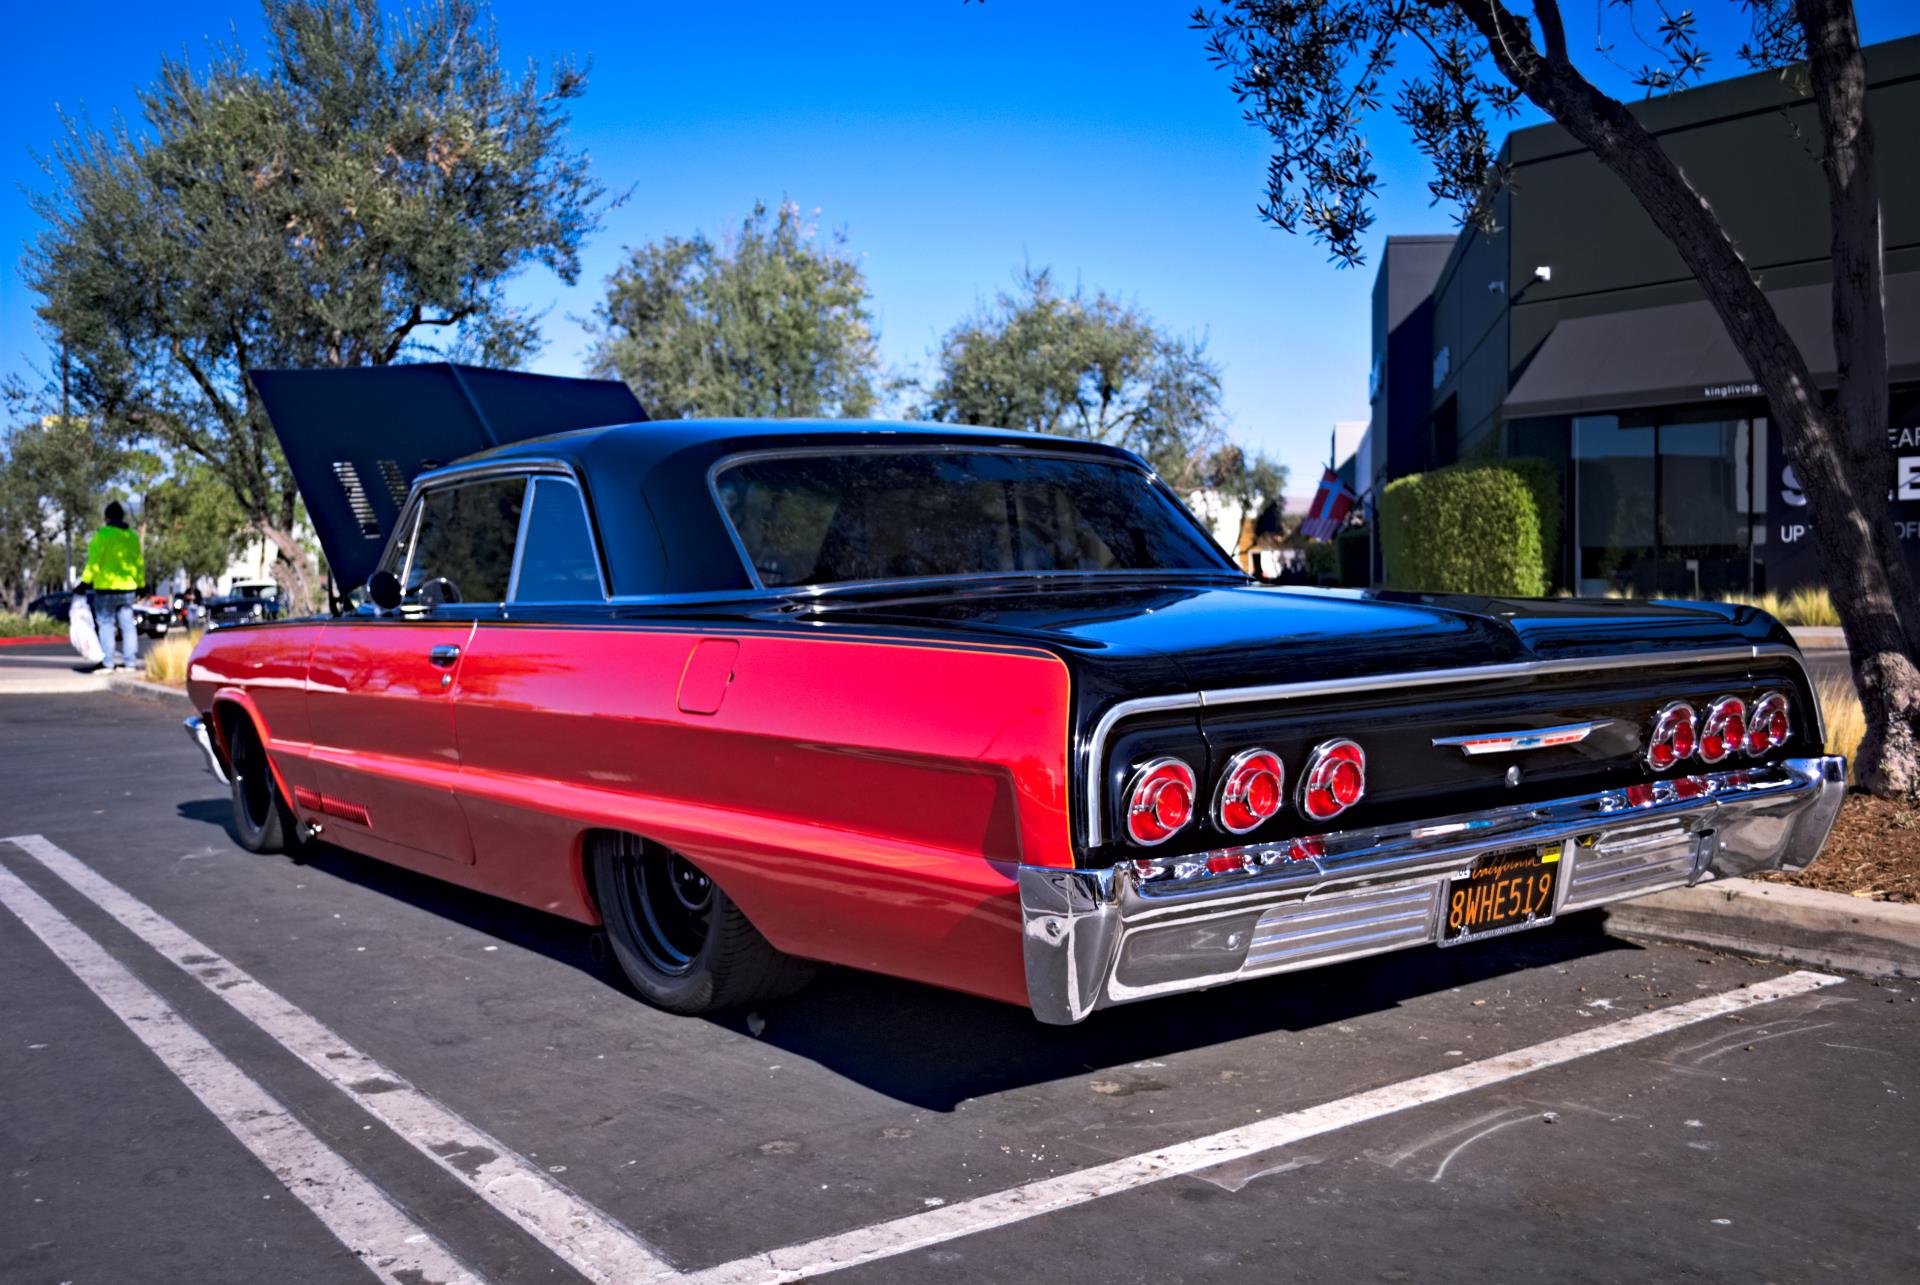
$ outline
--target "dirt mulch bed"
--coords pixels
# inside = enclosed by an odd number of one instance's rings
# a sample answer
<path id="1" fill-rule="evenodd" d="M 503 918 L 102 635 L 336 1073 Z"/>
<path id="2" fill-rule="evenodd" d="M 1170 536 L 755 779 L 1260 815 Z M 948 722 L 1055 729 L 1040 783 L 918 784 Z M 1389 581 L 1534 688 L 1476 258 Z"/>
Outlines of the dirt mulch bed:
<path id="1" fill-rule="evenodd" d="M 1803 872 L 1763 874 L 1760 878 L 1881 901 L 1920 903 L 1920 806 L 1855 793 L 1848 796 L 1820 857 Z"/>

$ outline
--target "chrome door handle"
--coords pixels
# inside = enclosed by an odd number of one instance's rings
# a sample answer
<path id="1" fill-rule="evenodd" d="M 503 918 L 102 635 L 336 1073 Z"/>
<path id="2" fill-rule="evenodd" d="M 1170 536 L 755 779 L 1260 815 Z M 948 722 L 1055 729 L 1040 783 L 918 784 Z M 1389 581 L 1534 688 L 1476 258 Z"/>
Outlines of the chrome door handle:
<path id="1" fill-rule="evenodd" d="M 457 660 L 460 654 L 460 647 L 453 645 L 440 645 L 432 648 L 427 655 L 431 663 L 440 667 L 451 667 Z"/>

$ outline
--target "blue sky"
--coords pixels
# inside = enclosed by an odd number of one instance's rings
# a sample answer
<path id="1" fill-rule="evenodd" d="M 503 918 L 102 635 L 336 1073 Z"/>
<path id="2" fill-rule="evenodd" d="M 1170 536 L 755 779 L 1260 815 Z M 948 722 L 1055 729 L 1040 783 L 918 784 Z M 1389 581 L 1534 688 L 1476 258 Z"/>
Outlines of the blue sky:
<path id="1" fill-rule="evenodd" d="M 1233 431 L 1291 466 L 1294 492 L 1310 490 L 1335 420 L 1365 418 L 1371 269 L 1336 271 L 1313 243 L 1265 227 L 1255 217 L 1267 156 L 1186 24 L 1192 0 L 1025 0 L 690 4 L 497 1 L 493 8 L 505 54 L 514 63 L 568 53 L 592 58 L 590 89 L 575 111 L 574 144 L 589 151 L 601 181 L 631 194 L 587 247 L 581 281 L 571 289 L 539 270 L 515 281 L 515 299 L 547 310 L 538 370 L 579 374 L 587 341 L 580 327 L 624 248 L 670 233 L 721 232 L 760 200 L 789 196 L 845 232 L 868 272 L 884 359 L 902 373 L 924 371 L 941 334 L 1027 263 L 1131 299 L 1173 330 L 1205 337 L 1223 372 Z M 17 56 L 0 82 L 0 240 L 13 260 L 37 226 L 23 191 L 45 186 L 31 154 L 57 138 L 56 103 L 103 123 L 130 107 L 164 51 L 202 56 L 209 36 L 259 46 L 260 10 L 248 0 L 126 4 L 101 1 L 72 11 L 57 5 L 18 6 L 5 25 Z M 1429 207 L 1421 164 L 1390 120 L 1374 129 L 1384 189 L 1374 235 L 1451 230 L 1450 213 Z M 0 275 L 0 374 L 49 368 L 16 270 Z M 1727 0 L 1700 6 L 1718 75 L 1735 75 L 1739 20 Z M 1871 0 L 1859 7 L 1867 40 L 1920 30 L 1911 0 Z M 1562 5 L 1576 42 L 1591 43 L 1593 0 Z M 1609 9 L 1610 38 L 1631 39 Z"/>

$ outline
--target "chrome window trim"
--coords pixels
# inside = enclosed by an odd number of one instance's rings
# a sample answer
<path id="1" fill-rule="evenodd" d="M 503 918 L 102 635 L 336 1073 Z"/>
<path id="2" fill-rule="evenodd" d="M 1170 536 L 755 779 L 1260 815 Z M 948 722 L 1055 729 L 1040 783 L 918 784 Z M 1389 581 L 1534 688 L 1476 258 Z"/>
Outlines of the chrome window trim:
<path id="1" fill-rule="evenodd" d="M 589 537 L 602 596 L 598 600 L 584 599 L 575 602 L 603 605 L 615 600 L 611 595 L 604 554 L 579 471 L 570 462 L 556 458 L 537 457 L 468 465 L 456 464 L 422 472 L 413 481 L 401 513 L 413 515 L 406 564 L 399 573 L 403 589 L 411 569 L 426 495 L 430 492 L 506 476 L 524 476 L 529 484 L 538 476 L 557 476 L 571 483 L 579 501 Z M 527 504 L 531 497 L 530 489 L 523 493 L 523 509 L 514 553 L 507 598 L 500 603 L 457 604 L 461 606 L 507 605 L 513 602 L 525 532 Z M 404 516 L 391 535 L 376 568 L 386 566 L 395 538 L 408 524 Z M 548 601 L 532 605 L 560 605 Z"/>
<path id="2" fill-rule="evenodd" d="M 1152 468 L 1135 458 L 1118 458 L 1072 447 L 1024 446 L 997 439 L 982 444 L 946 443 L 912 445 L 877 443 L 832 447 L 758 448 L 724 455 L 708 467 L 706 478 L 709 495 L 753 587 L 758 591 L 787 595 L 891 584 L 933 584 L 978 579 L 1066 576 L 1129 576 L 1194 573 L 1249 578 L 1227 556 L 1213 536 Z M 842 456 L 854 454 L 995 454 L 1062 459 L 1128 469 L 1144 477 L 1152 489 L 1158 490 L 1221 557 L 1221 566 L 1210 568 L 987 572 L 945 576 L 894 577 L 857 581 L 842 581 L 786 586 L 765 585 L 718 492 L 718 476 L 729 468 L 758 460 Z"/>
<path id="3" fill-rule="evenodd" d="M 525 549 L 526 538 L 534 495 L 535 476 L 530 474 L 523 479 L 522 506 L 518 519 L 514 548 L 510 565 L 509 580 L 501 605 L 515 601 Z"/>
<path id="4" fill-rule="evenodd" d="M 567 485 L 577 501 L 589 540 L 589 546 L 601 592 L 599 599 L 540 599 L 526 600 L 527 605 L 541 606 L 556 605 L 564 602 L 601 604 L 611 600 L 604 562 L 591 513 L 587 505 L 584 492 L 575 474 L 570 469 L 559 473 L 547 472 L 529 475 L 527 498 L 523 506 L 521 529 L 517 538 L 512 580 L 509 589 L 509 603 L 519 604 L 518 590 L 521 566 L 534 495 L 540 480 L 557 481 Z"/>
<path id="5" fill-rule="evenodd" d="M 1781 654 L 1793 659 L 1809 692 L 1814 689 L 1799 650 L 1787 643 L 1765 643 L 1735 647 L 1505 663 L 1325 680 L 1205 690 L 1118 702 L 1102 714 L 1088 740 L 1082 777 L 1088 848 L 1104 843 L 1103 774 L 1106 747 L 1116 725 L 1123 719 L 1145 713 L 1223 706 L 1271 700 L 1292 700 L 1414 686 L 1428 686 L 1555 673 L 1638 668 L 1655 665 L 1748 662 Z M 1815 698 L 1814 733 L 1824 745 L 1825 729 Z"/>

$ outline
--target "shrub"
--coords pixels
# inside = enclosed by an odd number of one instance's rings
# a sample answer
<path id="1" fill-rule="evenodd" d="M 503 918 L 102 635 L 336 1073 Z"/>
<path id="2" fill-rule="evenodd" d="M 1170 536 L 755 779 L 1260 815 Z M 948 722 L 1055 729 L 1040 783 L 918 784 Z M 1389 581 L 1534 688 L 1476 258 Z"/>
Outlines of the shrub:
<path id="1" fill-rule="evenodd" d="M 1551 467 L 1538 461 L 1508 461 L 1492 465 L 1457 465 L 1392 481 L 1384 490 L 1379 506 L 1387 585 L 1410 590 L 1532 597 L 1544 596 L 1551 582 L 1546 563 L 1548 530 L 1538 494 Z M 1558 476 L 1553 484 L 1553 539 L 1558 539 Z"/>
<path id="2" fill-rule="evenodd" d="M 146 677 L 152 681 L 174 686 L 183 686 L 186 679 L 189 659 L 200 638 L 199 633 L 172 633 L 154 643 L 149 649 L 144 660 Z"/>
<path id="3" fill-rule="evenodd" d="M 70 626 L 67 621 L 39 615 L 21 616 L 6 612 L 0 612 L 0 638 L 32 637 L 63 638 L 68 635 Z"/>
<path id="4" fill-rule="evenodd" d="M 1371 583 L 1371 532 L 1363 527 L 1348 527 L 1340 532 L 1332 543 L 1337 556 L 1337 584 L 1349 587 L 1365 587 Z"/>

